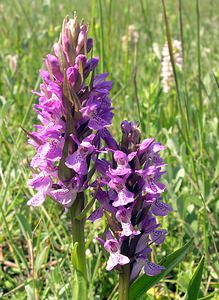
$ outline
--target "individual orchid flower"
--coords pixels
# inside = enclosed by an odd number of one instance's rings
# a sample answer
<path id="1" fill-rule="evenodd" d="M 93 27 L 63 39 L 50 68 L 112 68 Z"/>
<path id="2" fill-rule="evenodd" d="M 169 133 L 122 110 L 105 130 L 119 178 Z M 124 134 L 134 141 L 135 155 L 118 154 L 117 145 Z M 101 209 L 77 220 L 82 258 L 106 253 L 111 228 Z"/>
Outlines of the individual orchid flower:
<path id="1" fill-rule="evenodd" d="M 51 188 L 52 184 L 52 180 L 51 180 L 50 176 L 48 176 L 46 172 L 43 172 L 39 174 L 35 174 L 33 178 L 27 182 L 33 188 L 38 191 L 28 202 L 28 205 L 35 206 L 40 206 L 46 199 L 46 195 Z"/>
<path id="2" fill-rule="evenodd" d="M 124 152 L 118 150 L 114 152 L 114 159 L 117 165 L 117 168 L 115 169 L 110 168 L 109 171 L 112 176 L 116 175 L 118 176 L 125 175 L 131 173 L 131 169 L 129 165 L 129 161 L 133 158 L 131 155 L 131 157 L 125 154 Z"/>
<path id="3" fill-rule="evenodd" d="M 92 135 L 92 137 L 90 136 L 91 137 L 85 139 L 80 143 L 78 143 L 78 149 L 72 154 L 67 157 L 65 163 L 68 168 L 72 169 L 77 173 L 81 175 L 86 175 L 88 172 L 88 168 L 87 159 L 95 150 L 95 146 L 91 144 L 91 141 L 88 141 L 94 139 L 95 135 Z"/>
<path id="4" fill-rule="evenodd" d="M 157 245 L 162 244 L 164 241 L 166 237 L 167 231 L 164 229 L 160 229 L 162 230 L 157 229 L 150 233 L 151 240 Z"/>
<path id="5" fill-rule="evenodd" d="M 135 230 L 131 222 L 131 210 L 124 207 L 120 208 L 122 209 L 117 210 L 116 215 L 117 220 L 121 223 L 122 229 L 121 236 L 129 236 L 141 234 L 139 230 Z"/>
<path id="6" fill-rule="evenodd" d="M 114 207 L 118 207 L 121 206 L 126 205 L 129 203 L 133 203 L 134 201 L 134 194 L 127 189 L 125 185 L 125 179 L 123 179 L 119 177 L 113 177 L 109 182 L 109 187 L 116 191 L 117 192 L 117 196 L 114 201 L 113 204 Z"/>
<path id="7" fill-rule="evenodd" d="M 151 250 L 150 248 L 146 248 L 146 250 L 140 254 L 138 254 L 135 258 L 135 263 L 133 267 L 132 272 L 130 276 L 130 280 L 131 282 L 135 280 L 143 268 L 145 274 L 149 276 L 155 276 L 165 269 L 164 267 L 159 265 L 152 262 L 147 258 L 149 253 L 152 252 L 149 250 Z"/>
<path id="8" fill-rule="evenodd" d="M 107 252 L 111 253 L 110 254 L 110 256 L 107 262 L 106 270 L 110 271 L 115 267 L 119 265 L 121 265 L 121 266 L 129 263 L 130 261 L 128 257 L 120 253 L 120 247 L 119 243 L 112 235 L 109 231 L 108 231 L 106 235 L 106 241 L 102 240 L 103 239 L 98 238 L 98 241 L 102 243 Z"/>
<path id="9" fill-rule="evenodd" d="M 161 271 L 165 269 L 165 267 L 159 265 L 152 262 L 147 259 L 146 258 L 145 267 L 144 265 L 144 270 L 145 274 L 150 275 L 148 276 L 153 276 L 158 275 Z"/>

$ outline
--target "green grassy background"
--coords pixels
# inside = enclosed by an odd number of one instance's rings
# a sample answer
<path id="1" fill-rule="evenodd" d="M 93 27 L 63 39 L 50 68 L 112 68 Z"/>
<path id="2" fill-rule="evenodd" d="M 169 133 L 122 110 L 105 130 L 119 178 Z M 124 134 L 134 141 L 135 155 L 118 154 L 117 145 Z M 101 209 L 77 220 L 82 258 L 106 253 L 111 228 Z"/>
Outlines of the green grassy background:
<path id="1" fill-rule="evenodd" d="M 33 193 L 27 186 L 27 180 L 30 176 L 29 162 L 33 154 L 33 149 L 27 144 L 25 135 L 19 126 L 32 131 L 37 116 L 31 108 L 38 98 L 30 90 L 39 88 L 38 70 L 42 67 L 42 59 L 51 49 L 54 42 L 58 39 L 62 21 L 65 16 L 76 10 L 79 18 L 84 18 L 90 25 L 90 36 L 94 38 L 94 55 L 99 55 L 101 60 L 98 71 L 108 71 L 114 84 L 111 94 L 115 113 L 112 131 L 118 136 L 121 120 L 127 119 L 141 122 L 143 137 L 154 136 L 169 147 L 163 155 L 168 165 L 168 172 L 166 176 L 167 188 L 164 199 L 173 206 L 173 213 L 161 220 L 163 227 L 168 229 L 169 233 L 165 243 L 160 248 L 152 249 L 157 261 L 186 243 L 190 238 L 194 236 L 194 249 L 179 266 L 148 294 L 144 299 L 182 299 L 198 261 L 204 253 L 206 258 L 199 298 L 210 295 L 208 299 L 218 299 L 219 275 L 218 235 L 219 193 L 219 144 L 218 140 L 219 124 L 218 94 L 219 68 L 218 60 L 219 38 L 219 1 L 209 0 L 202 1 L 181 0 L 182 7 L 179 11 L 179 1 L 165 0 L 172 39 L 183 39 L 184 57 L 184 65 L 183 72 L 177 74 L 179 90 L 174 89 L 168 94 L 163 93 L 160 80 L 161 63 L 153 51 L 152 43 L 158 43 L 161 50 L 166 40 L 165 26 L 161 1 L 96 0 L 60 1 L 1 0 L 0 7 L 0 135 L 0 299 L 71 299 L 71 287 L 74 275 L 70 262 L 71 238 L 69 217 L 61 212 L 49 199 L 41 209 L 31 209 L 25 205 Z M 116 273 L 105 272 L 106 255 L 93 238 L 102 230 L 103 224 L 97 222 L 94 226 L 87 223 L 87 238 L 86 242 L 90 288 L 89 299 L 117 299 L 112 291 L 118 280 Z M 121 37 L 127 34 L 129 24 L 134 24 L 139 34 L 137 47 L 130 43 L 126 52 L 121 46 Z M 18 60 L 16 71 L 11 70 L 8 55 L 17 55 Z"/>

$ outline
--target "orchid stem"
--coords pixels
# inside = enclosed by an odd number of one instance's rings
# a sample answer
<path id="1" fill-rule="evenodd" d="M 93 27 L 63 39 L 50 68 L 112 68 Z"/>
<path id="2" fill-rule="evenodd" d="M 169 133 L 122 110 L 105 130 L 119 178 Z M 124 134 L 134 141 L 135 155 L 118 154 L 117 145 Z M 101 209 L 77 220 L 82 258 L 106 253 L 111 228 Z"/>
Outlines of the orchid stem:
<path id="1" fill-rule="evenodd" d="M 77 217 L 81 212 L 84 208 L 84 193 L 82 192 L 77 194 L 78 195 L 75 201 L 71 207 L 70 210 L 72 228 L 73 244 L 78 243 L 77 250 L 79 254 L 77 258 L 77 267 L 78 271 L 80 271 L 84 278 L 87 283 L 87 275 L 86 262 L 85 247 L 84 226 L 85 222 L 85 218 L 78 220 Z"/>
<path id="2" fill-rule="evenodd" d="M 129 294 L 130 276 L 130 266 L 129 264 L 122 266 L 122 270 L 120 274 L 119 275 L 119 300 L 128 300 L 129 298 Z"/>

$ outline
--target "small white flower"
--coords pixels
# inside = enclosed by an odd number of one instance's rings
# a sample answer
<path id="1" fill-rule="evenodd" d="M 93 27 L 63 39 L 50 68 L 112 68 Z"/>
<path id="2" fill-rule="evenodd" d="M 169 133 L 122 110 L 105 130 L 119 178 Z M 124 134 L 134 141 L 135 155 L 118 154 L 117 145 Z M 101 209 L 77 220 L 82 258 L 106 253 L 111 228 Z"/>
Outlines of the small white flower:
<path id="1" fill-rule="evenodd" d="M 139 33 L 137 32 L 134 24 L 132 24 L 128 26 L 128 30 L 127 35 L 122 36 L 121 40 L 122 42 L 122 48 L 125 52 L 127 49 L 127 45 L 130 44 L 136 45 L 138 42 L 139 37 Z"/>
<path id="2" fill-rule="evenodd" d="M 166 43 L 162 51 L 161 74 L 163 90 L 166 94 L 170 91 L 174 84 L 174 76 L 170 58 L 168 44 Z M 182 53 L 182 49 L 181 42 L 177 40 L 173 40 L 172 44 L 174 60 L 176 67 L 181 70 L 183 65 Z"/>
<path id="3" fill-rule="evenodd" d="M 86 249 L 86 253 L 85 251 L 87 258 L 88 256 L 88 258 L 92 256 L 92 254 L 90 250 L 91 249 Z"/>
<path id="4" fill-rule="evenodd" d="M 9 66 L 9 67 L 13 73 L 15 73 L 17 69 L 18 57 L 18 55 L 8 55 L 6 58 L 8 62 Z"/>

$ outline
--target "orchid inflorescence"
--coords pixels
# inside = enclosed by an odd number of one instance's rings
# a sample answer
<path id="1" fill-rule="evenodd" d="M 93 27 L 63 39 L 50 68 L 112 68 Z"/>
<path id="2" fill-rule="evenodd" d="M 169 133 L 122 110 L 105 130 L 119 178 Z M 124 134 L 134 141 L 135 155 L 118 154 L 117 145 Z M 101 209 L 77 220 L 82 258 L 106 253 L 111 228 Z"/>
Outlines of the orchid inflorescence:
<path id="1" fill-rule="evenodd" d="M 156 216 L 166 216 L 171 210 L 170 206 L 161 201 L 161 195 L 165 189 L 165 185 L 160 182 L 165 164 L 158 153 L 166 148 L 152 138 L 141 141 L 141 135 L 137 124 L 124 120 L 121 125 L 122 137 L 120 144 L 115 140 L 107 128 L 111 125 L 113 115 L 109 93 L 113 83 L 106 80 L 108 74 L 94 74 L 99 60 L 96 56 L 89 59 L 88 56 L 93 44 L 92 39 L 87 38 L 87 27 L 83 22 L 79 23 L 76 16 L 72 19 L 66 18 L 63 23 L 61 36 L 58 43 L 54 44 L 54 55 L 48 54 L 44 60 L 46 69 L 41 70 L 40 74 L 43 82 L 40 87 L 40 92 L 35 92 L 39 97 L 39 102 L 33 106 L 42 125 L 35 125 L 36 131 L 29 133 L 29 143 L 35 147 L 36 153 L 31 162 L 33 177 L 28 184 L 38 192 L 27 203 L 31 206 L 40 206 L 48 196 L 58 203 L 66 210 L 72 207 L 79 193 L 83 193 L 87 189 L 95 190 L 95 196 L 99 204 L 98 208 L 87 218 L 92 222 L 103 217 L 107 219 L 108 229 L 104 234 L 105 238 L 96 237 L 110 254 L 107 264 L 107 271 L 128 264 L 130 265 L 130 281 L 136 279 L 143 267 L 146 274 L 152 276 L 161 272 L 164 268 L 150 261 L 151 244 L 159 245 L 163 242 L 167 233 L 166 229 L 160 229 L 160 224 L 156 221 Z"/>
<path id="2" fill-rule="evenodd" d="M 80 26 L 75 15 L 73 19 L 66 18 L 63 23 L 62 32 L 59 42 L 54 45 L 54 55 L 48 54 L 45 59 L 46 70 L 41 70 L 40 73 L 43 82 L 40 87 L 40 93 L 34 91 L 39 97 L 39 103 L 34 106 L 36 112 L 41 125 L 35 125 L 37 131 L 29 134 L 30 139 L 29 142 L 35 147 L 37 154 L 32 158 L 31 166 L 34 170 L 33 178 L 29 182 L 30 186 L 38 191 L 36 195 L 27 203 L 32 206 L 40 206 L 45 200 L 47 195 L 66 208 L 70 207 L 76 198 L 77 193 L 84 191 L 88 186 L 90 176 L 93 172 L 90 167 L 91 163 L 91 157 L 95 162 L 100 137 L 103 135 L 107 137 L 108 131 L 104 128 L 110 125 L 113 116 L 109 94 L 112 84 L 110 81 L 106 81 L 108 73 L 95 75 L 94 72 L 98 64 L 98 58 L 94 57 L 88 60 L 88 54 L 92 48 L 92 39 L 87 38 L 87 26 L 82 22 Z M 38 173 L 34 172 L 38 169 Z"/>
<path id="3" fill-rule="evenodd" d="M 161 194 L 165 189 L 165 185 L 159 181 L 161 177 L 165 172 L 161 170 L 165 165 L 158 152 L 166 148 L 152 138 L 145 139 L 140 143 L 140 132 L 136 124 L 124 120 L 121 125 L 122 131 L 122 140 L 119 146 L 116 141 L 106 148 L 112 155 L 112 159 L 107 160 L 98 158 L 96 164 L 97 169 L 102 179 L 92 184 L 98 188 L 97 195 L 97 199 L 101 205 L 90 215 L 89 220 L 94 221 L 106 214 L 110 230 L 106 232 L 106 241 L 100 238 L 97 238 L 103 245 L 106 250 L 110 253 L 110 257 L 107 263 L 107 270 L 130 263 L 131 269 L 131 281 L 135 279 L 143 267 L 146 274 L 150 276 L 157 275 L 164 267 L 157 265 L 149 260 L 149 254 L 152 252 L 150 246 L 153 244 L 157 245 L 163 242 L 167 233 L 166 229 L 159 229 L 160 225 L 156 220 L 156 216 L 166 216 L 172 208 L 167 204 L 161 201 Z"/>

